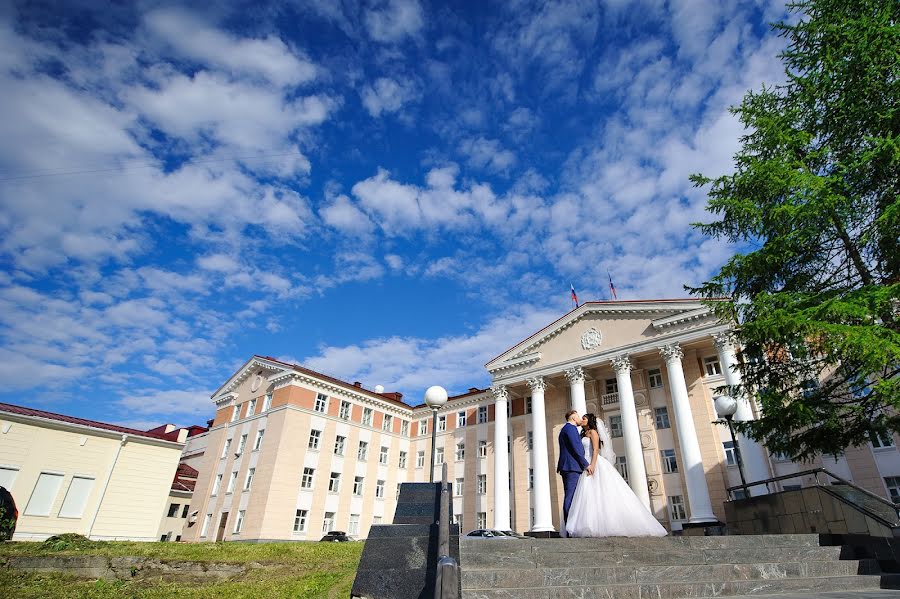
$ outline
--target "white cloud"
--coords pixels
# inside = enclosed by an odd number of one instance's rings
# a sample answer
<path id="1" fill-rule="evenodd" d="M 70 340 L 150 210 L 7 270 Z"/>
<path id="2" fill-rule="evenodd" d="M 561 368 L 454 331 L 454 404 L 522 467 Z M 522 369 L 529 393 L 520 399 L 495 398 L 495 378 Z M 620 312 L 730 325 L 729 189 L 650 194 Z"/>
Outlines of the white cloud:
<path id="1" fill-rule="evenodd" d="M 117 402 L 120 407 L 132 414 L 140 415 L 157 414 L 164 414 L 170 417 L 185 418 L 200 418 L 204 420 L 210 416 L 214 408 L 210 398 L 212 391 L 203 389 L 176 390 L 147 390 L 128 395 Z"/>
<path id="2" fill-rule="evenodd" d="M 462 140 L 459 149 L 460 153 L 467 157 L 468 164 L 474 168 L 487 170 L 498 173 L 506 173 L 516 162 L 516 157 L 511 150 L 503 149 L 498 140 L 481 137 Z"/>
<path id="3" fill-rule="evenodd" d="M 364 234 L 370 232 L 374 226 L 367 215 L 354 205 L 346 195 L 337 195 L 333 200 L 322 207 L 319 211 L 320 216 L 326 224 L 345 233 L 356 234 Z"/>
<path id="4" fill-rule="evenodd" d="M 419 94 L 411 82 L 400 82 L 391 78 L 381 77 L 376 80 L 373 85 L 368 85 L 363 88 L 361 95 L 363 105 L 372 117 L 378 118 L 383 113 L 397 113 L 407 104 L 418 100 Z"/>
<path id="5" fill-rule="evenodd" d="M 376 3 L 374 7 L 365 12 L 364 20 L 368 33 L 373 40 L 381 42 L 396 42 L 408 37 L 416 35 L 424 26 L 424 16 L 422 8 L 417 0 L 384 0 Z"/>

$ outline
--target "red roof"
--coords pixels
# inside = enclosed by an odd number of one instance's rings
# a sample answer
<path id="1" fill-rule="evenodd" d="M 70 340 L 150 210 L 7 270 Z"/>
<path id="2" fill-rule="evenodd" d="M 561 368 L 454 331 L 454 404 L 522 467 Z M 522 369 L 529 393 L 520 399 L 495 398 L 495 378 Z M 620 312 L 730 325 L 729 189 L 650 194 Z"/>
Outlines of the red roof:
<path id="1" fill-rule="evenodd" d="M 197 478 L 199 474 L 198 470 L 185 463 L 180 463 L 177 468 L 176 473 L 176 478 Z"/>
<path id="2" fill-rule="evenodd" d="M 190 480 L 177 479 L 173 481 L 171 489 L 176 491 L 180 491 L 193 492 L 195 488 L 196 481 Z"/>
<path id="3" fill-rule="evenodd" d="M 167 434 L 163 433 L 144 431 L 96 421 L 85 419 L 4 403 L 0 403 L 0 413 L 4 412 L 23 416 L 47 419 L 62 422 L 136 436 L 167 440 L 176 440 L 177 436 L 173 438 L 171 433 Z"/>

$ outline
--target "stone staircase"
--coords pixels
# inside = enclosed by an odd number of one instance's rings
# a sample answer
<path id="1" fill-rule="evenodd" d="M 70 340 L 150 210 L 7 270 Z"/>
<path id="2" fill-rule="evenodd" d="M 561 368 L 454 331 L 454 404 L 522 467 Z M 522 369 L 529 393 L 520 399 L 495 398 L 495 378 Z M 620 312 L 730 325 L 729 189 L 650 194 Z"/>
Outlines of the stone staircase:
<path id="1" fill-rule="evenodd" d="M 463 599 L 655 598 L 706 597 L 859 591 L 887 588 L 900 588 L 896 574 L 882 574 L 877 561 L 870 559 L 841 559 L 852 554 L 849 547 L 820 546 L 818 535 L 762 535 L 697 537 L 572 539 L 488 539 L 460 537 L 461 583 Z"/>

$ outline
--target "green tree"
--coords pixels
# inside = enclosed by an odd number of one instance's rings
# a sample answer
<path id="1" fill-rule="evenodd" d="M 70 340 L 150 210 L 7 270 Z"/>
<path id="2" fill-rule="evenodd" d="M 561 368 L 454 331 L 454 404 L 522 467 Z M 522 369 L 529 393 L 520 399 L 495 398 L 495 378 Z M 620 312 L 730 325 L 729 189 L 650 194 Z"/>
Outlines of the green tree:
<path id="1" fill-rule="evenodd" d="M 806 460 L 817 453 L 839 454 L 845 447 L 863 444 L 874 436 L 900 430 L 900 330 L 900 248 L 900 3 L 895 0 L 799 0 L 788 5 L 796 18 L 773 26 L 788 42 L 781 56 L 787 77 L 784 84 L 749 92 L 733 110 L 745 127 L 733 174 L 712 178 L 694 174 L 693 184 L 708 188 L 708 209 L 717 221 L 694 225 L 707 235 L 731 241 L 739 251 L 710 280 L 690 292 L 706 299 L 729 297 L 730 301 L 709 303 L 721 317 L 737 323 L 743 389 L 730 389 L 734 393 L 753 393 L 760 399 L 763 418 L 740 427 L 773 450 Z"/>

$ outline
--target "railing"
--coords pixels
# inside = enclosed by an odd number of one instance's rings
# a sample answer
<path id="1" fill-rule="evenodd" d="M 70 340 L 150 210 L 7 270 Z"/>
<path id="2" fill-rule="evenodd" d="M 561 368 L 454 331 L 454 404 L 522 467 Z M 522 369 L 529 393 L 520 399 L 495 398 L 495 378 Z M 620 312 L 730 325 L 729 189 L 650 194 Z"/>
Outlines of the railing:
<path id="1" fill-rule="evenodd" d="M 744 490 L 751 487 L 765 484 L 769 492 L 771 483 L 808 476 L 813 476 L 817 486 L 828 492 L 854 504 L 854 506 L 885 525 L 896 527 L 900 524 L 900 503 L 895 503 L 887 500 L 882 497 L 836 475 L 824 468 L 816 468 L 791 474 L 779 476 L 727 488 L 729 499 L 734 499 L 733 491 Z M 822 475 L 830 478 L 875 502 L 891 509 L 897 520 L 893 522 L 888 521 L 883 514 L 879 514 L 864 506 L 851 501 L 848 497 L 835 492 L 828 487 L 823 485 L 820 479 Z"/>
<path id="2" fill-rule="evenodd" d="M 603 406 L 615 404 L 619 403 L 619 395 L 617 391 L 612 393 L 602 394 L 602 404 Z"/>
<path id="3" fill-rule="evenodd" d="M 438 520 L 438 558 L 435 582 L 435 599 L 458 599 L 459 585 L 459 566 L 455 559 L 450 555 L 450 491 L 448 481 L 448 466 L 446 462 L 442 465 L 442 475 L 440 499 L 440 510 Z"/>

